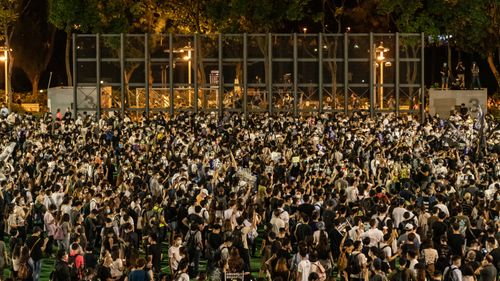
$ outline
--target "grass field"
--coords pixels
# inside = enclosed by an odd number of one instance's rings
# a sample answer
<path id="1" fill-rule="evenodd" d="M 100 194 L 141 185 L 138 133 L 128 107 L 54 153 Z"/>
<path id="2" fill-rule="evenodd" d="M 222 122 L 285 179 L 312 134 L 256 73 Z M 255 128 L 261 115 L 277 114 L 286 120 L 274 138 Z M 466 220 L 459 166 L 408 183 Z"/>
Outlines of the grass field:
<path id="1" fill-rule="evenodd" d="M 50 279 L 50 275 L 54 268 L 55 264 L 55 258 L 43 258 L 42 261 L 42 268 L 40 278 L 41 281 L 47 281 Z M 169 246 L 167 242 L 162 244 L 163 259 L 161 264 L 163 273 L 171 273 L 168 265 L 168 250 Z M 251 258 L 251 263 L 252 275 L 257 278 L 259 270 L 261 261 L 260 256 Z M 204 272 L 206 268 L 207 261 L 203 258 L 200 262 L 200 272 Z M 4 280 L 11 275 L 11 268 L 5 268 L 4 273 Z M 258 236 L 256 242 L 258 247 L 256 252 L 258 254 L 262 240 L 261 235 Z M 5 242 L 8 248 L 8 238 Z M 54 254 L 57 250 L 57 247 L 54 247 Z M 144 252 L 140 255 L 144 258 Z M 263 233 L 260 229 L 258 233 Z M 9 254 L 10 254 L 9 248 L 7 249 Z"/>

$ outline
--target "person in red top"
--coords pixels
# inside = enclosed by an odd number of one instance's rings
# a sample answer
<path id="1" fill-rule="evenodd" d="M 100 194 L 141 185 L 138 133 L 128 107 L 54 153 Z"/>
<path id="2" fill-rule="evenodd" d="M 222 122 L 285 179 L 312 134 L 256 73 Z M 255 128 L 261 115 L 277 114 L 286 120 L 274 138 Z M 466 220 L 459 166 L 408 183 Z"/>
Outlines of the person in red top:
<path id="1" fill-rule="evenodd" d="M 76 268 L 76 274 L 78 274 L 80 279 L 83 278 L 84 261 L 84 257 L 81 253 L 81 248 L 79 244 L 74 242 L 71 246 L 71 250 L 68 259 L 68 266 Z M 74 270 L 71 272 L 75 272 Z"/>

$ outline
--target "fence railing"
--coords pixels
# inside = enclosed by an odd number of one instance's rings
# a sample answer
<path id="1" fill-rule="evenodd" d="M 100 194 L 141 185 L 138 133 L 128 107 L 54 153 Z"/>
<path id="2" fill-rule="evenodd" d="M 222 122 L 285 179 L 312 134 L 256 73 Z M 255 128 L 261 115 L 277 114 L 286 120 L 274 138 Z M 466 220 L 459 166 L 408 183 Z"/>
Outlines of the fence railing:
<path id="1" fill-rule="evenodd" d="M 288 112 L 297 115 L 310 112 L 334 112 L 369 111 L 371 115 L 386 112 L 405 113 L 422 113 L 425 105 L 423 34 L 384 33 L 342 34 L 294 34 L 74 34 L 73 39 L 74 114 L 80 110 L 85 97 L 78 94 L 77 87 L 95 87 L 97 93 L 95 110 L 98 115 L 109 110 L 124 112 L 128 110 L 149 112 L 159 110 L 173 114 L 177 111 L 239 111 L 245 114 L 255 112 Z M 102 98 L 110 99 L 109 106 L 102 106 Z"/>

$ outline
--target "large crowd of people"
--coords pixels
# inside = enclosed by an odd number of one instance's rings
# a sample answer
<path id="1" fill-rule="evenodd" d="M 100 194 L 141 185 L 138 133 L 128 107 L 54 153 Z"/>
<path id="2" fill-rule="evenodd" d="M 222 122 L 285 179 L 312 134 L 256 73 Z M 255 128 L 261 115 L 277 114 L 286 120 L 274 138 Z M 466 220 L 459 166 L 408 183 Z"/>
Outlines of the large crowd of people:
<path id="1" fill-rule="evenodd" d="M 222 280 L 226 277 L 280 281 L 369 280 L 414 280 L 495 281 L 500 267 L 500 173 L 498 124 L 490 118 L 476 120 L 474 114 L 459 112 L 445 120 L 429 116 L 423 124 L 409 116 L 383 115 L 373 118 L 358 112 L 351 115 L 325 113 L 295 118 L 281 114 L 271 116 L 263 114 L 244 116 L 238 113 L 178 114 L 171 118 L 159 114 L 132 122 L 128 116 L 109 115 L 98 119 L 84 113 L 75 117 L 69 112 L 38 118 L 7 113 L 0 121 L 0 209 L 3 214 L 0 223 L 0 280 L 40 280 L 42 263 L 54 263 L 50 280 L 122 280 L 135 281 L 158 280 Z"/>

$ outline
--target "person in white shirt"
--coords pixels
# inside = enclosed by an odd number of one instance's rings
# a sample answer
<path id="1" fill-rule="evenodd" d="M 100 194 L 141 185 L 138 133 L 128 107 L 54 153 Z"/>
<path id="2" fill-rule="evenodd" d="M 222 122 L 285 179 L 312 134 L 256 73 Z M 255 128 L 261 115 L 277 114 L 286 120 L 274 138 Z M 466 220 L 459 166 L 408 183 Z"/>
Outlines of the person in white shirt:
<path id="1" fill-rule="evenodd" d="M 369 247 L 374 246 L 378 243 L 382 241 L 383 241 L 383 237 L 384 235 L 382 231 L 377 228 L 377 222 L 375 219 L 371 219 L 370 222 L 370 229 L 362 234 L 361 237 L 362 240 L 366 237 L 370 238 L 370 242 Z"/>
<path id="2" fill-rule="evenodd" d="M 398 227 L 400 223 L 404 220 L 404 215 L 407 211 L 404 207 L 404 199 L 399 199 L 399 202 L 398 207 L 394 208 L 392 215 L 394 222 L 394 226 Z"/>
<path id="3" fill-rule="evenodd" d="M 435 207 L 439 208 L 442 212 L 446 214 L 446 217 L 450 217 L 450 213 L 448 207 L 443 203 L 445 199 L 442 195 L 438 195 L 437 197 L 436 195 L 437 203 L 435 206 Z"/>
<path id="4" fill-rule="evenodd" d="M 281 228 L 285 228 L 286 226 L 285 222 L 281 219 L 280 215 L 280 211 L 279 209 L 275 209 L 273 213 L 272 219 L 270 221 L 273 227 L 272 226 L 272 231 L 276 233 L 277 236 L 279 233 L 279 229 Z"/>
<path id="5" fill-rule="evenodd" d="M 179 262 L 181 261 L 182 257 L 180 253 L 180 248 L 182 244 L 182 238 L 180 235 L 176 235 L 173 245 L 168 249 L 168 255 L 170 268 L 173 274 L 177 273 Z"/>
<path id="6" fill-rule="evenodd" d="M 347 198 L 347 202 L 352 203 L 356 202 L 358 199 L 359 191 L 356 185 L 351 185 L 347 187 L 346 192 Z"/>
<path id="7" fill-rule="evenodd" d="M 297 267 L 297 275 L 296 280 L 299 281 L 308 281 L 308 278 L 311 271 L 311 262 L 308 260 L 310 259 L 302 259 L 304 260 L 300 261 Z"/>

